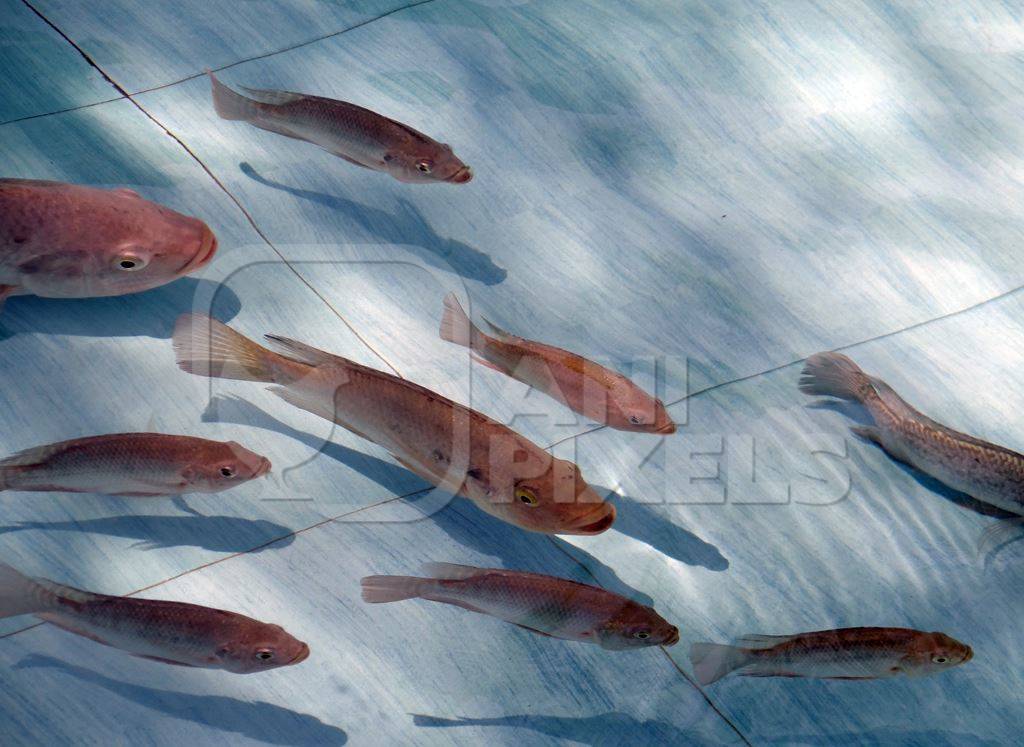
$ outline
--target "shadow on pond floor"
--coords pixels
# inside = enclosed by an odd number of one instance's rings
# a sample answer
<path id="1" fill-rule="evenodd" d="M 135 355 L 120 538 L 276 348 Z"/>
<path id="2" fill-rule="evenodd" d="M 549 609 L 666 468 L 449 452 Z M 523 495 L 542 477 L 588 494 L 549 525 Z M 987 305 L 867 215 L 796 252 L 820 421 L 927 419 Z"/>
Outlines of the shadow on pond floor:
<path id="1" fill-rule="evenodd" d="M 23 659 L 13 667 L 17 670 L 36 669 L 53 669 L 76 679 L 82 684 L 102 688 L 114 695 L 169 717 L 194 723 L 230 735 L 235 734 L 268 744 L 301 747 L 308 745 L 344 745 L 348 739 L 345 731 L 309 715 L 266 702 L 251 702 L 221 695 L 193 694 L 138 685 L 114 679 L 98 672 L 35 653 Z M 152 668 L 155 678 L 159 680 L 159 666 L 167 666 L 153 663 Z M 117 718 L 116 706 L 112 705 L 110 717 Z M 74 690 L 69 690 L 62 697 L 74 697 Z"/>

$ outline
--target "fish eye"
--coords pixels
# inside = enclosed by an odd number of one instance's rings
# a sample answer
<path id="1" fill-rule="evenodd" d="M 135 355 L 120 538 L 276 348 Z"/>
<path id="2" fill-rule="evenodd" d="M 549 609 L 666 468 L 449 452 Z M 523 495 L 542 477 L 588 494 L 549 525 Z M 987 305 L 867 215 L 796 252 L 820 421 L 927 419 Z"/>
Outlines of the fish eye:
<path id="1" fill-rule="evenodd" d="M 265 649 L 261 649 L 256 652 L 256 658 L 263 661 L 269 661 L 274 657 L 274 653 L 272 651 Z"/>
<path id="2" fill-rule="evenodd" d="M 423 173 L 427 174 L 431 173 L 432 169 L 432 163 L 428 160 L 423 160 L 416 163 L 416 168 Z"/>
<path id="3" fill-rule="evenodd" d="M 648 639 L 651 635 L 649 631 L 645 630 L 641 630 L 634 633 L 634 637 L 641 640 Z"/>
<path id="4" fill-rule="evenodd" d="M 516 488 L 515 495 L 516 499 L 520 502 L 531 507 L 539 505 L 539 501 L 535 493 L 529 489 L 524 487 Z"/>
<path id="5" fill-rule="evenodd" d="M 935 663 L 940 664 L 945 664 L 950 661 L 948 657 L 943 655 L 933 655 L 931 660 Z"/>
<path id="6" fill-rule="evenodd" d="M 230 466 L 225 466 L 220 469 L 220 473 L 223 477 L 228 478 L 234 477 L 236 473 L 235 469 Z"/>
<path id="7" fill-rule="evenodd" d="M 638 415 L 632 415 L 628 417 L 630 422 L 635 425 L 639 425 L 643 423 L 643 418 Z"/>
<path id="8" fill-rule="evenodd" d="M 134 272 L 143 269 L 147 266 L 148 262 L 145 258 L 132 254 L 124 254 L 116 257 L 113 264 L 116 269 L 126 272 Z"/>

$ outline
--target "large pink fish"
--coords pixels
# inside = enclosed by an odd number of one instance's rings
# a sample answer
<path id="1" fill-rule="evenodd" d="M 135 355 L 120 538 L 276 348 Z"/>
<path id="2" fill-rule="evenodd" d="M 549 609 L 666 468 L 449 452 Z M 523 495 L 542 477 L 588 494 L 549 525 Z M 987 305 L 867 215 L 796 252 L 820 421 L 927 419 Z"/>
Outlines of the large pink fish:
<path id="1" fill-rule="evenodd" d="M 472 349 L 476 361 L 541 391 L 592 421 L 621 430 L 669 435 L 676 431 L 676 426 L 661 401 L 643 390 L 624 375 L 569 351 L 508 333 L 489 323 L 491 334 L 486 334 L 471 321 L 453 293 L 444 298 L 444 308 L 439 335 L 443 339 Z"/>
<path id="2" fill-rule="evenodd" d="M 503 424 L 414 383 L 287 338 L 268 335 L 268 341 L 283 352 L 270 351 L 216 320 L 200 315 L 182 315 L 172 335 L 180 369 L 202 376 L 277 384 L 270 390 L 291 404 L 332 421 L 390 451 L 399 462 L 434 485 L 473 501 L 479 508 L 521 528 L 546 533 L 597 534 L 608 529 L 615 520 L 615 509 L 588 485 L 576 464 L 557 458 Z"/>
<path id="3" fill-rule="evenodd" d="M 205 266 L 213 257 L 217 248 L 216 238 L 204 222 L 149 201 L 128 189 L 103 189 L 49 181 L 0 179 L 0 308 L 11 295 L 33 295 L 52 298 L 82 298 L 131 294 L 161 286 Z"/>
<path id="4" fill-rule="evenodd" d="M 8 565 L 0 563 L 0 618 L 30 614 L 67 631 L 145 659 L 183 666 L 220 669 L 239 674 L 247 674 L 300 663 L 309 656 L 310 648 L 279 626 L 262 622 L 237 613 L 187 603 L 105 595 L 80 590 L 43 579 L 28 578 Z"/>
<path id="5" fill-rule="evenodd" d="M 219 492 L 267 474 L 271 468 L 269 460 L 233 442 L 220 442 L 194 437 L 148 433 L 128 433 L 87 437 L 28 449 L 0 461 L 0 491 L 67 492 L 130 496 L 153 496 Z"/>
<path id="6" fill-rule="evenodd" d="M 666 621 L 653 609 L 601 588 L 546 575 L 510 570 L 481 568 L 444 563 L 428 563 L 422 569 L 427 578 L 400 576 L 371 576 L 361 579 L 362 597 L 368 603 L 384 603 L 416 598 L 444 603 L 501 619 L 536 633 L 556 638 L 596 644 L 609 650 L 623 650 L 662 645 L 671 646 L 679 641 L 679 630 Z"/>
<path id="7" fill-rule="evenodd" d="M 464 184 L 472 179 L 472 170 L 456 156 L 449 145 L 437 141 L 409 126 L 362 107 L 344 101 L 284 91 L 242 88 L 250 97 L 240 95 L 224 85 L 210 72 L 214 107 L 220 117 L 227 120 L 245 121 L 256 127 L 292 138 L 307 141 L 357 166 L 386 173 L 402 182 Z"/>

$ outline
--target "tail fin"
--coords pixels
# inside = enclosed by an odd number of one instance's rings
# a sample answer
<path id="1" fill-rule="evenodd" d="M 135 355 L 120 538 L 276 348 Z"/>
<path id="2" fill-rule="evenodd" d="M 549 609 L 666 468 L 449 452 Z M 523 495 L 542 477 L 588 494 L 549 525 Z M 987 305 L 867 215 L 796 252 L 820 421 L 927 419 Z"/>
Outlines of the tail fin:
<path id="1" fill-rule="evenodd" d="M 690 650 L 690 658 L 697 681 L 702 685 L 708 685 L 745 665 L 749 660 L 749 652 L 742 648 L 728 645 L 700 642 L 692 644 Z"/>
<path id="2" fill-rule="evenodd" d="M 472 322 L 462 307 L 454 293 L 450 293 L 443 298 L 444 309 L 439 332 L 441 339 L 470 348 L 474 348 L 480 344 L 483 334 Z"/>
<path id="3" fill-rule="evenodd" d="M 216 113 L 223 119 L 227 120 L 246 121 L 250 120 L 258 111 L 257 103 L 250 99 L 237 93 L 221 83 L 216 77 L 212 71 L 208 70 L 207 73 L 211 81 L 213 102 Z"/>
<path id="4" fill-rule="evenodd" d="M 172 339 L 179 367 L 184 371 L 202 376 L 246 381 L 275 382 L 273 363 L 282 356 L 255 343 L 217 320 L 198 314 L 184 314 L 177 320 Z"/>
<path id="5" fill-rule="evenodd" d="M 43 584 L 22 574 L 6 564 L 0 563 L 0 618 L 50 611 L 60 607 L 59 595 Z"/>
<path id="6" fill-rule="evenodd" d="M 866 391 L 871 388 L 871 380 L 851 359 L 844 355 L 832 352 L 814 354 L 806 360 L 798 388 L 806 394 L 828 396 L 854 401 L 863 402 Z"/>
<path id="7" fill-rule="evenodd" d="M 368 576 L 361 579 L 362 599 L 367 603 L 385 603 L 399 601 L 418 597 L 425 586 L 432 584 L 432 580 L 420 578 L 401 576 Z"/>

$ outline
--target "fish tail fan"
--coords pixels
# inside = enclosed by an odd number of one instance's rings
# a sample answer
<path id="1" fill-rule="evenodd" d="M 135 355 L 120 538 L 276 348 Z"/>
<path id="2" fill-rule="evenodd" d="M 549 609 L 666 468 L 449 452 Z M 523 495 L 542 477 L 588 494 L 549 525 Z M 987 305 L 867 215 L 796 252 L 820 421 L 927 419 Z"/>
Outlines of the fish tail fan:
<path id="1" fill-rule="evenodd" d="M 237 93 L 220 82 L 211 70 L 206 71 L 211 81 L 213 102 L 216 113 L 223 119 L 237 121 L 249 121 L 258 111 L 256 102 Z"/>
<path id="2" fill-rule="evenodd" d="M 847 356 L 832 352 L 814 354 L 806 360 L 799 383 L 799 389 L 806 394 L 836 397 L 842 399 L 859 402 L 863 402 L 866 394 L 872 387 L 870 378 Z"/>
<path id="3" fill-rule="evenodd" d="M 392 602 L 415 598 L 419 597 L 424 587 L 432 583 L 430 579 L 402 576 L 382 576 L 378 575 L 361 578 L 362 598 L 365 602 L 374 604 Z"/>
<path id="4" fill-rule="evenodd" d="M 0 618 L 51 611 L 60 606 L 60 596 L 45 585 L 24 575 L 9 565 L 0 562 Z"/>
<path id="5" fill-rule="evenodd" d="M 472 322 L 462 307 L 454 293 L 450 293 L 443 298 L 444 310 L 439 331 L 440 336 L 443 340 L 471 348 L 477 347 L 481 341 L 483 336 L 480 330 Z"/>
<path id="6" fill-rule="evenodd" d="M 250 340 L 221 322 L 200 314 L 185 314 L 177 319 L 172 339 L 179 367 L 184 371 L 202 376 L 246 381 L 275 382 L 275 363 L 281 356 Z"/>
<path id="7" fill-rule="evenodd" d="M 749 654 L 745 649 L 728 645 L 702 642 L 692 643 L 690 650 L 690 658 L 695 677 L 701 685 L 708 685 L 720 679 L 745 665 L 749 660 Z"/>

